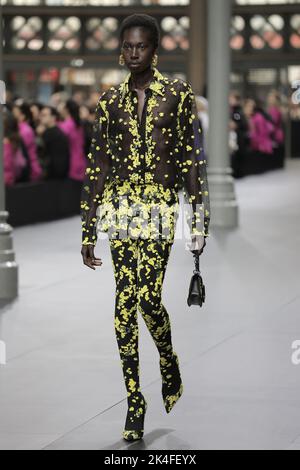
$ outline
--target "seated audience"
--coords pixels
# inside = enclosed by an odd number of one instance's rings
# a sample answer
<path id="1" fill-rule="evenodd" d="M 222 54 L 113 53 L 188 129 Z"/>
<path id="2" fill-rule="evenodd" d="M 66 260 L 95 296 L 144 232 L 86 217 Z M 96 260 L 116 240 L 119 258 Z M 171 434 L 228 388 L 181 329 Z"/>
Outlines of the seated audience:
<path id="1" fill-rule="evenodd" d="M 71 99 L 67 99 L 66 103 L 60 103 L 59 110 L 63 120 L 58 122 L 58 125 L 68 138 L 70 151 L 70 165 L 68 174 L 69 178 L 79 181 L 83 181 L 86 167 L 87 165 L 87 160 L 85 154 L 85 143 L 84 132 L 79 113 L 79 105 Z"/>
<path id="2" fill-rule="evenodd" d="M 37 181 L 43 179 L 42 169 L 41 165 L 39 161 L 38 156 L 35 133 L 32 126 L 32 114 L 29 105 L 24 102 L 21 104 L 14 104 L 12 108 L 13 113 L 18 122 L 19 132 L 23 140 L 27 150 L 30 160 L 30 181 Z"/>
<path id="3" fill-rule="evenodd" d="M 56 179 L 67 178 L 69 170 L 69 162 L 70 158 L 69 149 L 69 142 L 68 138 L 62 130 L 58 126 L 59 115 L 55 108 L 48 106 L 44 106 L 40 113 L 40 124 L 36 129 L 41 138 L 43 146 L 43 159 L 45 167 L 46 179 Z"/>

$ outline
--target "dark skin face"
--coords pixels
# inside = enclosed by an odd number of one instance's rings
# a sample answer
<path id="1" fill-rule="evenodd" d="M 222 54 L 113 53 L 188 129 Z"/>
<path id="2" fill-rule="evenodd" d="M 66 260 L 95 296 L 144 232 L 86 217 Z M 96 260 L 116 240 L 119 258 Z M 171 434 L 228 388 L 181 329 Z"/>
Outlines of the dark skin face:
<path id="1" fill-rule="evenodd" d="M 139 117 L 141 120 L 141 115 L 144 104 L 145 94 L 144 90 L 151 81 L 152 77 L 152 69 L 151 65 L 153 57 L 156 53 L 156 51 L 151 40 L 151 35 L 148 30 L 140 27 L 133 27 L 124 31 L 123 40 L 121 50 L 124 58 L 125 64 L 131 73 L 133 86 L 138 94 L 139 103 L 138 110 Z M 96 258 L 94 254 L 94 245 L 82 245 L 81 252 L 84 264 L 95 271 L 97 266 L 101 266 L 102 262 L 101 258 Z"/>
<path id="2" fill-rule="evenodd" d="M 153 57 L 156 53 L 156 50 L 151 39 L 151 33 L 146 29 L 139 27 L 133 27 L 124 31 L 123 40 L 121 50 L 125 63 L 125 65 L 131 73 L 131 80 L 133 88 L 136 90 L 138 97 L 138 113 L 139 121 L 141 121 L 141 117 L 144 105 L 145 97 L 145 89 L 150 83 L 153 77 L 152 70 L 152 61 Z"/>
<path id="3" fill-rule="evenodd" d="M 151 39 L 151 33 L 146 29 L 139 27 L 132 27 L 132 28 L 125 30 L 123 36 L 123 40 L 121 48 L 121 52 L 124 58 L 126 67 L 128 68 L 132 75 L 133 83 L 137 85 L 137 88 L 143 88 L 152 77 L 151 68 L 151 63 L 156 50 Z"/>

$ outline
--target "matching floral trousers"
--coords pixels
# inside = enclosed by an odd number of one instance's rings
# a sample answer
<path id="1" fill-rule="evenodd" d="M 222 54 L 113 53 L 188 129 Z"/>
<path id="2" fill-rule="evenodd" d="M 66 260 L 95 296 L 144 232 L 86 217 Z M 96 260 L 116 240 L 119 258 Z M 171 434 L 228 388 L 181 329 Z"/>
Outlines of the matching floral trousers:
<path id="1" fill-rule="evenodd" d="M 110 249 L 112 258 L 116 288 L 114 325 L 127 394 L 128 402 L 132 404 L 132 399 L 140 394 L 138 313 L 139 311 L 152 337 L 158 351 L 161 364 L 167 365 L 173 354 L 170 319 L 167 311 L 162 302 L 162 288 L 168 262 L 174 239 L 177 216 L 176 211 L 171 214 L 170 209 L 171 204 L 178 204 L 178 197 L 175 191 L 165 190 L 161 185 L 133 185 L 126 183 L 115 186 L 112 192 L 108 192 L 113 188 L 107 188 L 106 199 L 110 204 L 114 204 L 113 198 L 120 194 L 127 195 L 126 204 L 120 209 L 123 215 L 129 213 L 129 206 L 133 203 L 139 202 L 141 211 L 149 209 L 153 203 L 163 204 L 166 217 L 159 227 L 158 236 L 150 239 L 148 229 L 137 224 L 128 237 L 122 238 L 109 237 Z M 169 228 L 168 237 L 162 237 L 163 228 Z"/>

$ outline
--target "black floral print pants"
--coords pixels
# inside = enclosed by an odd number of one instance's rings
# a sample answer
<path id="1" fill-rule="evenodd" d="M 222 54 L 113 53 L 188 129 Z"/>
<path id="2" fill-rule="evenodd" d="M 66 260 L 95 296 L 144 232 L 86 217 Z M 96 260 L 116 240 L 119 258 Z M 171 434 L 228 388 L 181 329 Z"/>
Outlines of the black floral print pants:
<path id="1" fill-rule="evenodd" d="M 128 399 L 130 401 L 131 396 L 140 394 L 138 338 L 138 312 L 139 310 L 155 343 L 161 360 L 170 358 L 173 354 L 170 319 L 166 309 L 162 302 L 162 288 L 167 265 L 173 242 L 169 240 L 156 240 L 137 238 L 118 239 L 110 239 L 110 247 L 112 256 L 116 286 L 115 317 L 114 324 Z"/>
<path id="2" fill-rule="evenodd" d="M 170 319 L 166 309 L 162 302 L 162 290 L 167 266 L 174 240 L 178 216 L 179 200 L 177 191 L 154 183 L 142 185 L 126 181 L 120 183 L 107 185 L 104 195 L 105 204 L 104 217 L 99 218 L 99 231 L 108 231 L 116 288 L 114 325 L 127 394 L 127 399 L 132 422 L 143 413 L 144 398 L 140 388 L 138 311 L 140 312 L 159 352 L 159 364 L 162 377 L 162 393 L 166 411 L 169 412 L 182 393 L 182 386 L 177 353 L 173 350 Z M 141 217 L 135 215 L 134 207 L 138 207 Z"/>

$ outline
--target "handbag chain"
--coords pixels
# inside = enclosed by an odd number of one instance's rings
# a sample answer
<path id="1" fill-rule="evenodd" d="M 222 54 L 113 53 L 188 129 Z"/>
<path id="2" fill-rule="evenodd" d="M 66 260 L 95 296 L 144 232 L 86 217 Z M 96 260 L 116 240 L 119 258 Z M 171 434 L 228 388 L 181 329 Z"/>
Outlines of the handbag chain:
<path id="1" fill-rule="evenodd" d="M 192 255 L 194 256 L 195 268 L 193 272 L 195 274 L 200 274 L 200 255 L 195 253 Z"/>

